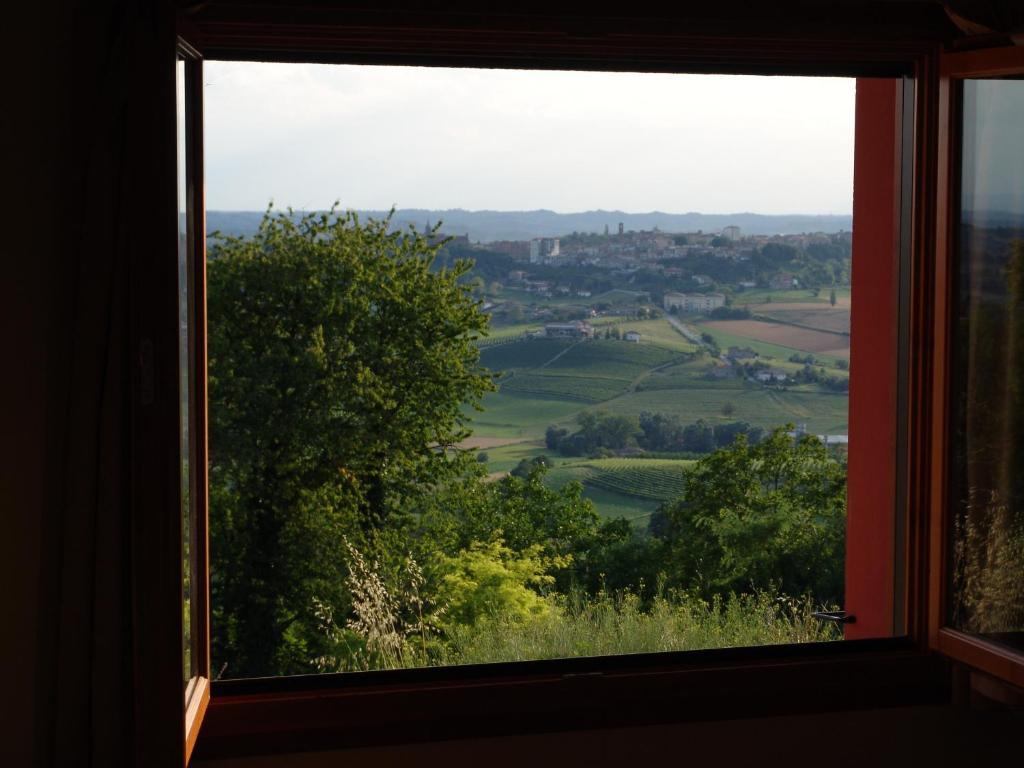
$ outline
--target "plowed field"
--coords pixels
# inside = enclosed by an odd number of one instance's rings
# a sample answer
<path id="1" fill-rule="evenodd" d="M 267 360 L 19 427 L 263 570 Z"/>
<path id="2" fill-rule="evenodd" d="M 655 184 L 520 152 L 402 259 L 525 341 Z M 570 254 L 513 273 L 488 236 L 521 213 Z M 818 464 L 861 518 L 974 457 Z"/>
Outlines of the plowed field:
<path id="1" fill-rule="evenodd" d="M 763 322 L 755 320 L 722 320 L 703 323 L 706 327 L 727 333 L 803 351 L 848 357 L 849 353 L 849 337 L 833 333 L 810 330 L 789 325 Z"/>

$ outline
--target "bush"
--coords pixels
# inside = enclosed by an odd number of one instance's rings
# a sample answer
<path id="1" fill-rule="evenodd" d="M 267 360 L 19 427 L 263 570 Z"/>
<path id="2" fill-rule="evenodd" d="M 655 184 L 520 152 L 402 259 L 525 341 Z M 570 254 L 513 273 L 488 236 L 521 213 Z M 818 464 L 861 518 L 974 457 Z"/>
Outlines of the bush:
<path id="1" fill-rule="evenodd" d="M 567 564 L 566 558 L 545 558 L 540 545 L 533 545 L 519 552 L 508 549 L 499 537 L 487 543 L 475 542 L 453 557 L 443 557 L 439 565 L 440 577 L 437 601 L 444 609 L 441 627 L 455 632 L 460 627 L 474 627 L 482 621 L 499 620 L 507 624 L 516 624 L 545 616 L 551 609 L 551 604 L 541 596 L 540 591 L 554 584 L 554 578 L 547 573 L 550 568 Z"/>

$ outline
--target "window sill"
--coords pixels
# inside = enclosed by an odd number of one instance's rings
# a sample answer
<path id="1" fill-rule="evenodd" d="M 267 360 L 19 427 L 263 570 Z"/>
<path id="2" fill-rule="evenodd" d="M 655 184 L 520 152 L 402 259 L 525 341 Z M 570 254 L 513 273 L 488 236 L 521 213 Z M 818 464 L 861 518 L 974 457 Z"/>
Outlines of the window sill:
<path id="1" fill-rule="evenodd" d="M 548 732 L 943 703 L 950 701 L 949 664 L 937 655 L 924 653 L 907 638 L 750 648 L 365 673 L 214 682 L 212 698 L 195 754 L 209 758 Z"/>

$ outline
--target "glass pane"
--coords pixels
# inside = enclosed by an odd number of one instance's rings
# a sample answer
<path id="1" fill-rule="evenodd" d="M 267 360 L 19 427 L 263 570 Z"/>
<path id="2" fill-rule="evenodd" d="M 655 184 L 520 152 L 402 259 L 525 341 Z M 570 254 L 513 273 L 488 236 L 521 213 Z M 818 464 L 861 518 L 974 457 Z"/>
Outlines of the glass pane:
<path id="1" fill-rule="evenodd" d="M 843 608 L 850 332 L 854 86 L 853 80 L 207 63 L 205 108 L 210 239 L 208 277 L 212 664 L 228 678 L 520 660 L 841 639 L 841 627 L 813 613 Z M 269 200 L 309 212 L 265 211 Z"/>
<path id="2" fill-rule="evenodd" d="M 963 83 L 963 126 L 957 305 L 955 333 L 953 476 L 954 491 L 949 539 L 951 561 L 948 620 L 952 627 L 1024 650 L 1024 444 L 1019 437 L 1024 433 L 1024 80 L 968 80 Z"/>
<path id="3" fill-rule="evenodd" d="M 189 461 L 190 453 L 190 364 L 189 321 L 190 313 L 189 292 L 190 235 L 189 230 L 186 110 L 186 63 L 180 56 L 176 63 L 177 161 L 178 285 L 180 453 L 180 482 L 183 558 L 183 674 L 185 684 L 195 676 L 195 660 L 192 651 L 192 604 L 190 590 L 192 579 L 192 552 L 191 487 Z"/>

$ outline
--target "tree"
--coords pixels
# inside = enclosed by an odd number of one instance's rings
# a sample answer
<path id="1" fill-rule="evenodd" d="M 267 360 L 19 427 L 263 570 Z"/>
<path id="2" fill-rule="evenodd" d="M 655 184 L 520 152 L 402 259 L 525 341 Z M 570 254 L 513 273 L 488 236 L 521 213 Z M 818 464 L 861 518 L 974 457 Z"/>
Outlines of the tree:
<path id="1" fill-rule="evenodd" d="M 494 384 L 479 367 L 474 338 L 486 328 L 487 319 L 461 280 L 471 265 L 461 260 L 448 268 L 434 268 L 438 248 L 416 232 L 389 232 L 389 220 L 360 222 L 355 214 L 332 211 L 294 218 L 268 211 L 253 237 L 214 237 L 208 264 L 210 466 L 213 639 L 214 666 L 226 663 L 235 676 L 306 672 L 319 634 L 311 606 L 315 598 L 344 611 L 343 535 L 350 537 L 369 558 L 403 549 L 382 543 L 401 539 L 410 498 L 461 473 L 473 457 L 451 448 L 467 435 L 462 405 L 476 403 Z"/>
<path id="2" fill-rule="evenodd" d="M 729 417 L 735 414 L 736 408 L 734 404 L 730 401 L 728 401 L 722 405 L 721 412 L 724 416 Z"/>
<path id="3" fill-rule="evenodd" d="M 511 474 L 494 482 L 478 482 L 485 470 L 478 466 L 463 479 L 418 500 L 417 510 L 422 521 L 419 527 L 420 538 L 434 551 L 425 555 L 442 553 L 453 556 L 475 542 L 490 541 L 500 531 L 504 545 L 519 553 L 538 544 L 544 553 L 553 557 L 565 555 L 577 549 L 580 541 L 589 538 L 597 529 L 598 517 L 591 501 L 582 496 L 583 486 L 574 480 L 560 488 L 550 488 L 544 482 L 548 467 L 542 456 L 540 461 L 525 460 L 526 474 Z"/>
<path id="4" fill-rule="evenodd" d="M 685 450 L 700 453 L 705 453 L 713 450 L 715 445 L 713 428 L 703 419 L 698 419 L 698 421 L 685 427 L 683 431 L 683 443 Z"/>
<path id="5" fill-rule="evenodd" d="M 484 279 L 478 275 L 468 278 L 467 285 L 474 295 L 483 296 L 486 292 L 486 285 Z"/>
<path id="6" fill-rule="evenodd" d="M 837 302 L 837 297 L 836 292 L 833 287 L 830 291 L 829 301 L 831 306 L 836 306 Z"/>
<path id="7" fill-rule="evenodd" d="M 682 498 L 662 507 L 666 519 L 659 522 L 659 532 L 670 543 L 669 572 L 676 575 L 680 587 L 693 590 L 705 597 L 775 587 L 793 596 L 808 592 L 821 602 L 842 600 L 845 549 L 846 467 L 829 455 L 824 445 L 813 435 L 792 439 L 787 433 L 791 426 L 777 428 L 757 445 L 750 445 L 743 434 L 728 448 L 717 450 L 685 470 L 686 480 Z"/>

